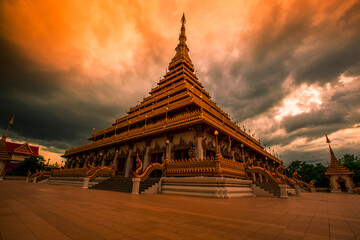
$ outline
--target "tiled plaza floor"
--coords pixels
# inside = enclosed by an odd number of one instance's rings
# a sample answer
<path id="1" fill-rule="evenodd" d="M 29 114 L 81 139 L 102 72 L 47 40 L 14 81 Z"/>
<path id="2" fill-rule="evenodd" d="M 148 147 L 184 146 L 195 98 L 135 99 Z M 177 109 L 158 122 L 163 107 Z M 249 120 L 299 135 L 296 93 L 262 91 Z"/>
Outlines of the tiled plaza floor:
<path id="1" fill-rule="evenodd" d="M 52 239 L 177 239 L 315 239 L 360 239 L 360 195 L 348 194 L 304 193 L 300 196 L 287 199 L 269 198 L 214 199 L 154 194 L 133 195 L 129 194 L 96 190 L 89 190 L 71 186 L 49 185 L 45 183 L 33 183 L 2 181 L 0 185 L 0 239 Z"/>

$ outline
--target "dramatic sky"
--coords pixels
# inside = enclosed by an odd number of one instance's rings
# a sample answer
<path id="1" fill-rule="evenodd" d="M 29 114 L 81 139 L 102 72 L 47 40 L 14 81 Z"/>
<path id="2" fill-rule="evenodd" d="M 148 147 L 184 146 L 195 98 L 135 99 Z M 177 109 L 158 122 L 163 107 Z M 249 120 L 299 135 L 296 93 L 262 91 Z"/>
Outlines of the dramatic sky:
<path id="1" fill-rule="evenodd" d="M 330 158 L 324 135 L 329 134 L 335 154 L 339 157 L 345 153 L 360 154 L 360 2 L 355 0 L 335 1 L 329 0 L 309 1 L 303 0 L 263 1 L 213 1 L 209 0 L 197 1 L 118 1 L 88 0 L 79 1 L 49 0 L 45 1 L 15 0 L 0 2 L 0 128 L 3 132 L 11 116 L 15 115 L 14 125 L 9 134 L 9 140 L 41 145 L 41 154 L 53 161 L 60 159 L 59 155 L 67 148 L 83 144 L 94 128 L 98 130 L 107 126 L 143 98 L 164 74 L 178 41 L 181 15 L 185 11 L 187 41 L 198 78 L 216 101 L 240 126 L 250 130 L 262 143 L 275 149 L 285 163 L 295 160 L 328 163 Z"/>

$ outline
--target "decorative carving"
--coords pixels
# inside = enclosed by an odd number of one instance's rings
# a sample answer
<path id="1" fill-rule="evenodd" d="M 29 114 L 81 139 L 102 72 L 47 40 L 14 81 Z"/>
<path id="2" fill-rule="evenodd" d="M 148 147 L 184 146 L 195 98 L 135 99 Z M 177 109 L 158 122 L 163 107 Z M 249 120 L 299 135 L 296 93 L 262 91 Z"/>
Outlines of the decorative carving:
<path id="1" fill-rule="evenodd" d="M 142 182 L 146 180 L 150 175 L 152 171 L 157 170 L 161 170 L 163 171 L 163 175 L 165 175 L 164 173 L 166 169 L 167 158 L 164 158 L 164 155 L 162 158 L 162 164 L 158 163 L 152 163 L 146 167 L 146 169 L 140 174 L 139 172 L 140 172 L 141 168 L 138 168 L 137 170 L 139 169 L 139 171 L 138 171 L 136 171 L 134 175 L 135 175 L 136 178 L 140 178 L 141 183 Z"/>
<path id="2" fill-rule="evenodd" d="M 143 167 L 143 164 L 139 157 L 138 153 L 136 156 L 136 169 L 134 173 L 135 177 L 137 174 L 138 176 Z"/>
<path id="3" fill-rule="evenodd" d="M 309 191 L 311 191 L 311 188 L 315 188 L 316 187 L 312 184 L 307 183 L 301 180 L 299 174 L 298 176 L 297 170 L 296 170 L 293 175 L 292 178 L 299 186 Z"/>

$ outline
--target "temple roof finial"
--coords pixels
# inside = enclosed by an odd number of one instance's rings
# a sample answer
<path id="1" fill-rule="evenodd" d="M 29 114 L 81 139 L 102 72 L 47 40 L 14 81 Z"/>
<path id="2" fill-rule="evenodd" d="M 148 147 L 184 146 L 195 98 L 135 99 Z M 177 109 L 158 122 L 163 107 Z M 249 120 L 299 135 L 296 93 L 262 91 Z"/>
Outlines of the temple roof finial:
<path id="1" fill-rule="evenodd" d="M 4 141 L 7 137 L 8 132 L 10 128 L 10 126 L 14 125 L 13 124 L 14 118 L 14 115 L 8 123 L 8 127 L 4 134 L 2 138 L 2 141 L 4 138 Z"/>
<path id="2" fill-rule="evenodd" d="M 191 68 L 191 72 L 193 72 L 193 66 L 190 58 L 188 54 L 189 50 L 188 45 L 187 47 L 186 40 L 187 40 L 185 31 L 186 31 L 185 27 L 186 19 L 184 13 L 183 14 L 181 20 L 182 25 L 181 26 L 179 38 L 179 42 L 176 48 L 175 49 L 176 53 L 169 65 L 169 69 L 170 69 L 176 65 L 175 63 L 179 61 L 186 61 L 190 67 Z"/>
<path id="3" fill-rule="evenodd" d="M 181 23 L 184 24 L 186 23 L 186 19 L 184 13 L 183 14 L 183 15 L 181 19 Z"/>

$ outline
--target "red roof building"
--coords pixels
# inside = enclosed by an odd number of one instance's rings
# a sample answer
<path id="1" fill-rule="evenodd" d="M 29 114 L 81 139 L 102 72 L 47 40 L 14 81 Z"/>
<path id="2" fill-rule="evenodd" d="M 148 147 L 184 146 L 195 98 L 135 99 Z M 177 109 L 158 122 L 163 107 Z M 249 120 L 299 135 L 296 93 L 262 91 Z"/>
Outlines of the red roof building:
<path id="1" fill-rule="evenodd" d="M 37 146 L 32 146 L 27 143 L 18 143 L 10 142 L 6 141 L 5 145 L 7 151 L 9 155 L 10 161 L 7 162 L 5 168 L 5 172 L 7 173 L 11 172 L 14 168 L 18 166 L 19 162 L 23 161 L 26 158 L 32 156 L 39 156 L 39 147 Z"/>

